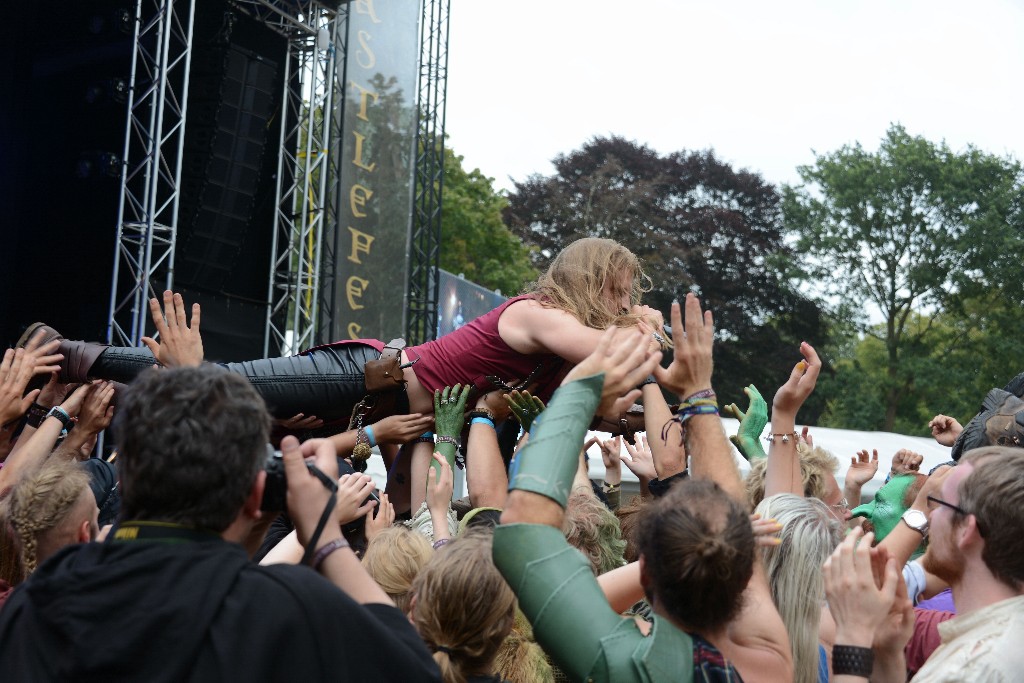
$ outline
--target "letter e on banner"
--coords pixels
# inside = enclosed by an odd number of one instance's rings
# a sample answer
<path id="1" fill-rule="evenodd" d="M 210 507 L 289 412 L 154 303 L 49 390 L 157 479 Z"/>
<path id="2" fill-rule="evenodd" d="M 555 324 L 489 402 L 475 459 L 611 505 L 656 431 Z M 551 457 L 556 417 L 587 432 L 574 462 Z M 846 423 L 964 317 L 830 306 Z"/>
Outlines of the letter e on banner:
<path id="1" fill-rule="evenodd" d="M 353 275 L 349 277 L 346 283 L 346 294 L 349 305 L 352 310 L 358 310 L 364 308 L 364 305 L 355 302 L 357 298 L 361 298 L 369 284 L 369 280 L 364 279 Z"/>
<path id="2" fill-rule="evenodd" d="M 371 198 L 374 193 L 373 191 L 360 184 L 354 184 L 351 188 L 349 193 L 350 197 L 350 210 L 353 216 L 357 218 L 362 218 L 367 216 L 366 212 L 359 210 L 365 206 L 367 201 Z"/>

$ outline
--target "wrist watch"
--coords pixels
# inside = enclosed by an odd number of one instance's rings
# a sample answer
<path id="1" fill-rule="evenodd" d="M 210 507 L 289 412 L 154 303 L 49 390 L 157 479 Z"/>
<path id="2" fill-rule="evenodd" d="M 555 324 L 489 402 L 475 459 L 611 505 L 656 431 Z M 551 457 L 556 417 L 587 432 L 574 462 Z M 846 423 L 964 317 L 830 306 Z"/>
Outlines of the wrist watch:
<path id="1" fill-rule="evenodd" d="M 72 422 L 72 419 L 64 409 L 56 405 L 55 407 L 51 408 L 46 417 L 53 417 L 59 420 L 62 424 L 64 430 L 68 429 Z"/>
<path id="2" fill-rule="evenodd" d="M 927 516 L 924 512 L 912 508 L 905 511 L 902 516 L 902 520 L 912 529 L 920 533 L 922 537 L 927 538 L 929 530 L 929 521 Z"/>

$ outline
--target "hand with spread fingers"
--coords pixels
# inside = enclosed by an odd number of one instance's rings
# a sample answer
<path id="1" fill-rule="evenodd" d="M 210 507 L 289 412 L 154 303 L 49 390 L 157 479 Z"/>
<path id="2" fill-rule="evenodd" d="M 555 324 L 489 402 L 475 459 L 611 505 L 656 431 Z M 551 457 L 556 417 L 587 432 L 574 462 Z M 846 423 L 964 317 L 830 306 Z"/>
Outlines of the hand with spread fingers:
<path id="1" fill-rule="evenodd" d="M 654 375 L 659 385 L 675 393 L 682 399 L 697 392 L 710 388 L 713 369 L 714 320 L 711 311 L 702 311 L 700 303 L 695 294 L 688 293 L 682 309 L 678 301 L 672 304 L 671 318 L 674 355 L 669 368 L 655 367 Z"/>
<path id="2" fill-rule="evenodd" d="M 729 437 L 744 458 L 750 461 L 761 458 L 767 457 L 761 444 L 761 435 L 768 422 L 768 405 L 755 386 L 751 384 L 743 390 L 749 400 L 747 412 L 740 409 L 735 403 L 724 406 L 724 412 L 739 420 L 740 422 L 738 433 Z"/>
<path id="3" fill-rule="evenodd" d="M 445 387 L 441 390 L 434 390 L 434 412 L 435 434 L 439 436 L 448 436 L 456 438 L 460 435 L 465 422 L 465 406 L 472 386 L 457 384 L 453 387 Z"/>
<path id="4" fill-rule="evenodd" d="M 520 424 L 525 432 L 529 432 L 534 420 L 545 408 L 544 402 L 539 398 L 526 391 L 513 390 L 512 392 L 505 394 L 504 399 L 507 403 L 512 414 Z"/>
<path id="5" fill-rule="evenodd" d="M 771 547 L 779 545 L 782 542 L 778 535 L 782 529 L 782 524 L 774 519 L 763 519 L 759 513 L 750 514 L 750 519 L 752 524 L 756 545 L 764 547 Z"/>
<path id="6" fill-rule="evenodd" d="M 0 426 L 6 425 L 25 414 L 39 395 L 41 390 L 35 389 L 25 394 L 28 384 L 35 374 L 54 373 L 60 369 L 58 364 L 64 357 L 55 351 L 59 348 L 59 340 L 54 340 L 39 346 L 38 337 L 30 339 L 25 348 L 9 349 L 5 352 L 0 367 Z"/>
<path id="7" fill-rule="evenodd" d="M 857 452 L 857 455 L 851 457 L 851 463 L 845 476 L 845 481 L 851 483 L 862 486 L 873 479 L 878 469 L 878 453 L 877 449 L 873 450 L 873 455 L 869 456 L 868 450 L 864 449 Z"/>
<path id="8" fill-rule="evenodd" d="M 167 289 L 163 294 L 164 312 L 161 313 L 159 304 L 156 298 L 150 298 L 149 305 L 152 319 L 160 339 L 159 343 L 149 336 L 141 338 L 159 363 L 166 367 L 197 367 L 202 363 L 204 356 L 203 346 L 200 330 L 200 305 L 196 302 L 192 307 L 191 324 L 186 314 L 182 295 Z"/>
<path id="9" fill-rule="evenodd" d="M 115 392 L 113 383 L 100 381 L 93 384 L 83 403 L 79 416 L 79 421 L 75 431 L 81 430 L 86 434 L 97 435 L 110 425 L 114 414 L 114 408 L 111 404 Z"/>
<path id="10" fill-rule="evenodd" d="M 634 437 L 634 441 L 632 445 L 627 438 L 624 444 L 629 457 L 621 461 L 640 479 L 653 480 L 658 478 L 658 473 L 654 461 L 653 455 L 648 443 L 646 435 L 638 432 Z"/>

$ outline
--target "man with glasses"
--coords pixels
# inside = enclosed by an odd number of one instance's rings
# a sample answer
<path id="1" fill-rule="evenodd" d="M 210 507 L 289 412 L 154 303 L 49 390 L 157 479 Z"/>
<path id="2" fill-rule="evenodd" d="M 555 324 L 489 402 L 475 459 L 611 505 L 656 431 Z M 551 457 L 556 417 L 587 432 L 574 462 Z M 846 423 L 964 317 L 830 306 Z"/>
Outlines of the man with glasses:
<path id="1" fill-rule="evenodd" d="M 960 464 L 941 477 L 941 483 L 927 495 L 927 528 L 931 548 L 924 558 L 924 568 L 950 584 L 959 616 L 939 626 L 942 643 L 912 680 L 916 683 L 975 680 L 994 681 L 1020 680 L 1024 673 L 1024 650 L 1020 646 L 1024 633 L 1024 449 L 1007 447 L 983 447 L 964 454 Z"/>

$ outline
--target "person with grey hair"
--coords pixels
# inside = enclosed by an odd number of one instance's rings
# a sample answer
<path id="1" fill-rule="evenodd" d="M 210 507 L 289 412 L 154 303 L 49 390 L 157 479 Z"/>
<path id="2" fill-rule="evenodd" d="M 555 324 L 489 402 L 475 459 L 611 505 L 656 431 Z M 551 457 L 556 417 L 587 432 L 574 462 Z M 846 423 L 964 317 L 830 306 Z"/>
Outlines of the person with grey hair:
<path id="1" fill-rule="evenodd" d="M 829 680 L 830 662 L 822 640 L 821 628 L 823 612 L 827 611 L 821 566 L 843 539 L 843 529 L 826 504 L 816 498 L 805 498 L 790 494 L 778 494 L 763 500 L 755 510 L 764 519 L 773 519 L 782 526 L 778 545 L 760 547 L 760 554 L 767 573 L 773 598 L 788 632 L 793 655 L 795 683 L 812 683 Z"/>

